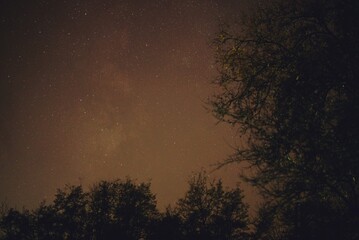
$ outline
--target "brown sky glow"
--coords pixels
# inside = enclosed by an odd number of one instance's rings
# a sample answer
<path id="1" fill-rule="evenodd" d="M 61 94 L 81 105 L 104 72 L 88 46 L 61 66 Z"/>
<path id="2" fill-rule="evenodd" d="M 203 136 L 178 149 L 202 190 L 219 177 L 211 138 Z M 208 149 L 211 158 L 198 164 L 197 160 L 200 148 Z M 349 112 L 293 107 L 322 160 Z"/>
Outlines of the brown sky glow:
<path id="1" fill-rule="evenodd" d="M 182 196 L 187 186 L 186 182 L 191 173 L 201 169 L 212 170 L 211 165 L 223 159 L 232 152 L 230 145 L 235 145 L 234 130 L 223 124 L 216 125 L 216 120 L 205 108 L 204 103 L 214 90 L 210 83 L 216 75 L 212 50 L 208 45 L 217 30 L 219 21 L 231 20 L 247 7 L 244 1 L 222 1 L 218 0 L 198 1 L 113 1 L 109 0 L 71 1 L 1 1 L 1 90 L 0 105 L 1 109 L 0 168 L 0 200 L 5 201 L 11 206 L 20 206 L 34 207 L 43 199 L 51 200 L 56 190 L 67 184 L 81 184 L 88 186 L 99 180 L 130 177 L 143 181 L 151 180 L 153 189 L 161 208 Z M 230 186 L 238 181 L 239 167 L 234 165 L 211 174 L 221 178 Z"/>

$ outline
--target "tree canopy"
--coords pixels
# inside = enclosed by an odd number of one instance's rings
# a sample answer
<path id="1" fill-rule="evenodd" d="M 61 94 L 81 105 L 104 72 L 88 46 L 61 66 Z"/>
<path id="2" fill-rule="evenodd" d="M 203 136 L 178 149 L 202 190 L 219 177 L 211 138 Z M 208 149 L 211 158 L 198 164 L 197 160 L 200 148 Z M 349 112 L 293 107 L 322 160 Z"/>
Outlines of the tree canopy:
<path id="1" fill-rule="evenodd" d="M 298 211 L 312 220 L 302 220 L 312 226 L 325 225 L 335 240 L 342 233 L 348 238 L 359 237 L 354 225 L 358 224 L 359 208 L 359 130 L 358 126 L 359 120 L 358 42 L 359 32 L 356 22 L 358 22 L 359 2 L 352 0 L 296 0 L 292 1 L 273 1 L 259 7 L 255 13 L 243 19 L 237 28 L 224 27 L 215 40 L 216 58 L 219 74 L 215 82 L 221 88 L 210 100 L 215 116 L 220 120 L 235 125 L 248 140 L 247 145 L 240 148 L 223 164 L 247 161 L 254 172 L 243 177 L 259 189 L 273 214 L 277 214 L 276 221 L 281 218 L 281 225 L 291 213 L 294 223 L 282 232 L 297 231 Z M 321 206 L 334 222 L 340 224 L 333 229 L 327 219 L 319 219 L 321 214 L 310 211 L 305 212 L 305 207 L 313 210 L 314 206 Z M 345 222 L 344 226 L 338 222 Z"/>
<path id="2" fill-rule="evenodd" d="M 248 229 L 249 222 L 247 209 L 249 208 L 243 201 L 243 196 L 242 192 L 238 187 L 230 190 L 224 188 L 221 180 L 209 182 L 205 172 L 194 175 L 189 182 L 189 189 L 186 193 L 184 198 L 179 199 L 175 211 L 183 223 L 184 233 L 185 239 L 206 239 L 210 240 L 223 239 L 248 239 L 246 232 Z"/>
<path id="3" fill-rule="evenodd" d="M 41 203 L 39 207 L 33 211 L 25 210 L 23 212 L 13 209 L 8 210 L 1 219 L 0 224 L 0 228 L 3 233 L 2 239 L 8 240 L 13 239 L 19 240 L 26 239 L 52 240 L 75 239 L 79 240 L 90 239 L 142 239 L 149 239 L 150 232 L 149 227 L 152 220 L 157 218 L 159 213 L 156 207 L 156 202 L 155 195 L 151 193 L 149 183 L 136 184 L 133 180 L 128 180 L 102 181 L 94 185 L 90 191 L 85 192 L 81 186 L 67 186 L 63 189 L 58 190 L 53 203 L 49 204 Z"/>
<path id="4" fill-rule="evenodd" d="M 7 240 L 62 240 L 66 239 L 79 240 L 109 240 L 113 239 L 134 240 L 145 239 L 149 240 L 174 239 L 178 240 L 203 239 L 247 239 L 248 222 L 247 207 L 242 201 L 243 197 L 239 188 L 231 189 L 225 189 L 220 180 L 211 183 L 207 183 L 207 176 L 203 173 L 198 173 L 189 183 L 189 189 L 184 198 L 180 199 L 176 205 L 168 208 L 165 212 L 161 213 L 157 208 L 155 195 L 150 191 L 150 183 L 137 183 L 131 179 L 110 181 L 102 181 L 94 185 L 88 191 L 84 191 L 82 186 L 67 186 L 57 191 L 54 201 L 49 204 L 41 203 L 37 209 L 31 211 L 26 209 L 19 211 L 13 208 L 2 212 L 0 219 L 0 239 Z"/>

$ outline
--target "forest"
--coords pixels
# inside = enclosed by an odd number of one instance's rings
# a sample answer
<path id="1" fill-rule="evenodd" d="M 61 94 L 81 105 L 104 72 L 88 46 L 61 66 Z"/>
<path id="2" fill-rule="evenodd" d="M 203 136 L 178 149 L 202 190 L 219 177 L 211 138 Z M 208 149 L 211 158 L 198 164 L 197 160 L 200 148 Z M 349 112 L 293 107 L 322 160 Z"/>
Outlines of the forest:
<path id="1" fill-rule="evenodd" d="M 92 186 L 90 190 L 86 191 L 80 186 L 68 186 L 57 191 L 54 201 L 50 204 L 41 203 L 37 209 L 30 211 L 25 209 L 21 212 L 11 208 L 2 213 L 1 225 L 2 239 L 110 239 L 233 239 L 246 239 L 248 227 L 248 215 L 247 210 L 248 206 L 243 203 L 243 196 L 240 188 L 226 189 L 220 180 L 209 181 L 205 172 L 201 172 L 192 176 L 188 183 L 189 187 L 184 197 L 178 200 L 175 206 L 167 208 L 163 213 L 157 209 L 155 196 L 150 189 L 150 183 L 137 183 L 131 179 L 108 181 L 102 181 Z"/>
<path id="2" fill-rule="evenodd" d="M 226 165 L 246 163 L 248 167 L 240 179 L 256 187 L 263 201 L 252 218 L 248 216 L 248 206 L 243 200 L 243 192 L 239 187 L 231 189 L 224 187 L 221 180 L 210 180 L 205 172 L 196 173 L 188 182 L 188 188 L 183 198 L 162 212 L 157 209 L 155 195 L 151 192 L 150 183 L 138 183 L 130 179 L 97 182 L 86 192 L 82 186 L 67 186 L 63 189 L 59 189 L 52 203 L 42 203 L 34 210 L 3 209 L 1 213 L 0 230 L 0 239 L 160 239 L 189 239 L 218 240 L 261 239 L 265 240 L 326 239 L 359 239 L 359 73 L 359 26 L 359 0 L 279 0 L 260 3 L 253 13 L 246 15 L 237 23 L 222 24 L 212 44 L 218 73 L 213 83 L 218 89 L 208 100 L 208 107 L 219 122 L 229 123 L 247 143 L 242 146 L 238 146 L 230 156 L 215 167 L 221 168 Z"/>

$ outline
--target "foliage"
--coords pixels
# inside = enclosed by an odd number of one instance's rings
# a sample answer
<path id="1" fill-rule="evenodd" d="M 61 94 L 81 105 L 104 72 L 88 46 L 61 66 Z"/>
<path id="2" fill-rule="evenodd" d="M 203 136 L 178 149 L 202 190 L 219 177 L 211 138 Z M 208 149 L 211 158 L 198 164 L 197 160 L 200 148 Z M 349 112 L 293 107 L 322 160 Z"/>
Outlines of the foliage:
<path id="1" fill-rule="evenodd" d="M 159 240 L 165 240 L 170 239 L 183 240 L 187 239 L 184 237 L 183 230 L 183 224 L 177 212 L 169 206 L 165 211 L 165 212 L 160 214 L 162 215 L 154 221 L 153 220 L 151 228 L 152 232 L 151 237 L 150 239 Z"/>
<path id="2" fill-rule="evenodd" d="M 23 240 L 27 239 L 38 240 L 61 240 L 66 239 L 83 240 L 87 239 L 100 240 L 123 239 L 127 240 L 136 239 L 146 239 L 150 240 L 173 239 L 179 240 L 184 239 L 244 239 L 248 225 L 247 206 L 242 203 L 242 192 L 237 188 L 230 190 L 224 189 L 221 181 L 207 183 L 207 178 L 204 173 L 198 173 L 189 183 L 189 189 L 185 197 L 179 200 L 174 208 L 168 207 L 164 213 L 157 211 L 155 195 L 150 192 L 150 183 L 143 183 L 137 184 L 131 180 L 102 181 L 96 184 L 86 193 L 81 186 L 67 186 L 63 189 L 58 189 L 53 203 L 49 204 L 42 202 L 38 208 L 31 212 L 25 209 L 21 212 L 14 209 L 4 210 L 0 219 L 0 239 L 7 240 Z"/>
<path id="3" fill-rule="evenodd" d="M 86 239 L 134 239 L 147 238 L 149 222 L 156 218 L 158 214 L 155 197 L 150 191 L 150 183 L 137 184 L 129 179 L 125 181 L 116 180 L 111 182 L 103 181 L 97 184 L 88 192 L 84 192 L 82 186 L 67 186 L 63 189 L 58 190 L 53 203 L 48 205 L 41 203 L 39 207 L 32 212 L 25 210 L 21 212 L 11 209 L 2 217 L 0 226 L 4 236 L 1 239 L 11 240 L 33 239 L 56 240 L 71 239 L 75 240 Z"/>
<path id="4" fill-rule="evenodd" d="M 206 184 L 207 178 L 201 173 L 190 182 L 190 187 L 185 198 L 179 200 L 178 204 L 173 209 L 169 206 L 164 213 L 159 213 L 156 207 L 156 197 L 150 190 L 150 183 L 143 183 L 137 184 L 131 180 L 102 181 L 96 184 L 87 192 L 83 190 L 82 186 L 67 186 L 63 189 L 59 189 L 52 204 L 41 203 L 39 207 L 33 211 L 25 210 L 21 212 L 14 209 L 5 210 L 0 219 L 0 239 L 7 240 L 61 240 L 65 239 L 78 240 L 113 240 L 117 239 L 132 240 L 146 239 L 150 240 L 173 239 L 179 240 L 192 239 L 243 239 L 244 232 L 247 228 L 247 207 L 243 204 L 241 192 L 238 188 L 226 191 L 223 187 L 221 181 L 211 183 L 208 187 Z M 201 233 L 197 235 L 195 227 L 201 227 Z M 206 190 L 200 193 L 196 189 Z M 206 212 L 205 217 L 201 212 Z"/>
<path id="5" fill-rule="evenodd" d="M 53 205 L 47 205 L 43 201 L 38 208 L 34 211 L 33 216 L 34 225 L 36 226 L 36 230 L 35 230 L 37 238 L 33 238 L 35 239 L 44 240 L 59 240 L 64 239 L 64 235 L 63 224 L 60 220 L 60 217 L 57 211 L 54 207 Z"/>
<path id="6" fill-rule="evenodd" d="M 354 23 L 358 21 L 359 3 L 353 0 L 295 0 L 291 1 L 274 1 L 261 7 L 252 15 L 243 20 L 237 32 L 227 27 L 220 32 L 214 42 L 219 72 L 219 77 L 215 82 L 221 89 L 211 100 L 214 113 L 218 119 L 238 127 L 248 139 L 247 147 L 240 148 L 225 163 L 247 161 L 255 172 L 243 177 L 260 190 L 270 209 L 271 214 L 275 216 L 271 222 L 288 227 L 281 234 L 289 239 L 291 235 L 301 238 L 298 232 L 299 219 L 294 212 L 300 212 L 303 223 L 311 225 L 305 228 L 313 228 L 313 239 L 321 238 L 327 229 L 328 239 L 359 238 L 358 232 L 353 226 L 358 225 L 359 207 L 359 130 L 358 126 L 359 118 L 358 43 L 359 29 Z M 317 206 L 321 206 L 322 210 L 313 211 Z M 332 228 L 334 223 L 343 223 Z"/>
<path id="7" fill-rule="evenodd" d="M 184 198 L 178 200 L 178 201 L 175 211 L 181 220 L 183 225 L 183 232 L 186 239 L 246 239 L 247 235 L 245 230 L 248 230 L 248 218 L 247 207 L 243 202 L 243 196 L 241 191 L 238 187 L 231 190 L 225 190 L 222 183 L 220 180 L 207 183 L 208 180 L 205 172 L 201 172 L 193 176 L 189 182 L 189 189 L 186 193 Z"/>
<path id="8" fill-rule="evenodd" d="M 15 209 L 11 208 L 8 212 L 1 220 L 1 224 L 3 232 L 6 237 L 6 239 L 4 236 L 4 239 L 11 240 L 22 240 L 33 239 L 32 223 L 31 214 L 27 211 L 23 211 L 23 213 L 21 213 Z"/>
<path id="9" fill-rule="evenodd" d="M 156 218 L 158 214 L 155 197 L 150 191 L 150 183 L 135 184 L 129 179 L 123 182 L 118 181 L 112 182 L 103 181 L 93 187 L 90 196 L 91 200 L 89 213 L 90 215 L 90 227 L 94 233 L 97 239 L 118 239 L 119 237 L 122 239 L 135 239 L 146 238 L 149 233 L 149 227 L 152 220 Z"/>
<path id="10" fill-rule="evenodd" d="M 62 231 L 62 238 L 67 239 L 70 235 L 72 239 L 82 239 L 86 236 L 85 231 L 87 215 L 87 211 L 88 199 L 87 194 L 83 192 L 82 186 L 68 186 L 63 190 L 58 190 L 55 198 L 53 208 L 56 213 L 56 219 L 54 222 L 54 224 L 61 227 Z"/>

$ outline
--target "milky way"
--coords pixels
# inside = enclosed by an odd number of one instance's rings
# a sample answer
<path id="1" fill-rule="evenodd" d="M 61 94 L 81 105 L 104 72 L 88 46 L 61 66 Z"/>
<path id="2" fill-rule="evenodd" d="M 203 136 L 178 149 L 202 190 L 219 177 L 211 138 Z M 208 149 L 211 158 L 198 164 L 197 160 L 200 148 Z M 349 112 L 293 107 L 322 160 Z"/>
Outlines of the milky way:
<path id="1" fill-rule="evenodd" d="M 210 172 L 214 163 L 222 160 L 234 150 L 230 147 L 236 144 L 235 130 L 223 124 L 216 125 L 216 121 L 206 108 L 206 100 L 215 89 L 210 83 L 216 75 L 213 52 L 209 44 L 218 28 L 220 22 L 233 20 L 248 7 L 241 1 L 102 1 L 98 0 L 82 1 L 6 1 L 1 1 L 1 64 L 0 173 L 0 200 L 5 201 L 11 206 L 36 206 L 41 200 L 50 200 L 57 189 L 67 184 L 81 184 L 88 186 L 99 180 L 129 177 L 143 181 L 151 181 L 153 190 L 161 206 L 172 203 L 185 192 L 187 180 L 191 173 L 204 169 Z M 229 186 L 238 182 L 239 167 L 234 165 L 210 174 L 222 178 Z"/>

